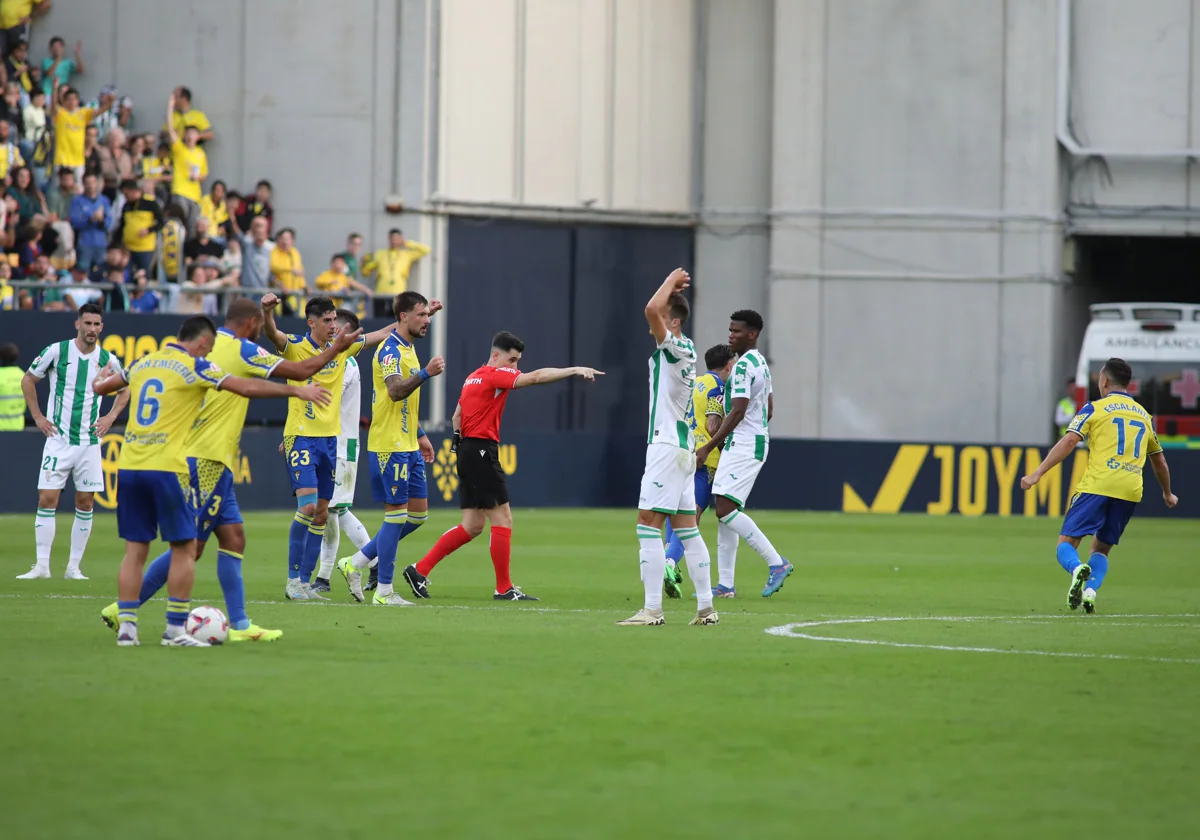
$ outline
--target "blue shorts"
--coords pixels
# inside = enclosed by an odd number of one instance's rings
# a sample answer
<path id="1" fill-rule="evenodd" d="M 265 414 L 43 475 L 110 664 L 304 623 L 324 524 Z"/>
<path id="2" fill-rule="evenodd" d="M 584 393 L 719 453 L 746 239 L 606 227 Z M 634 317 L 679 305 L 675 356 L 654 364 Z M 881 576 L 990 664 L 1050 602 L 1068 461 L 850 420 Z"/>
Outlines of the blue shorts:
<path id="1" fill-rule="evenodd" d="M 314 437 L 299 436 L 285 438 L 285 457 L 293 495 L 300 489 L 316 487 L 318 499 L 331 500 L 334 492 L 337 460 L 337 437 Z"/>
<path id="2" fill-rule="evenodd" d="M 1134 512 L 1138 503 L 1126 500 L 1080 492 L 1074 496 L 1064 519 L 1061 535 L 1072 537 L 1081 537 L 1094 535 L 1100 542 L 1110 545 L 1117 545 L 1122 534 Z"/>
<path id="3" fill-rule="evenodd" d="M 180 542 L 195 539 L 197 532 L 193 494 L 187 474 L 179 474 L 167 471 L 133 470 L 122 469 L 118 471 L 117 510 L 118 532 L 121 539 L 139 543 L 152 543 L 160 531 L 163 541 Z"/>
<path id="4" fill-rule="evenodd" d="M 426 499 L 428 495 L 425 464 L 419 451 L 385 453 L 369 452 L 367 456 L 371 463 L 371 478 L 372 496 L 375 502 L 391 505 L 404 505 L 410 499 Z"/>
<path id="5" fill-rule="evenodd" d="M 711 500 L 711 492 L 715 470 L 710 472 L 708 466 L 702 466 L 694 473 L 694 483 L 695 501 L 699 511 L 703 511 L 708 508 Z"/>
<path id="6" fill-rule="evenodd" d="M 217 526 L 243 523 L 234 490 L 232 474 L 228 467 L 219 462 L 189 458 L 190 478 L 196 501 L 197 519 L 197 540 L 207 541 Z"/>

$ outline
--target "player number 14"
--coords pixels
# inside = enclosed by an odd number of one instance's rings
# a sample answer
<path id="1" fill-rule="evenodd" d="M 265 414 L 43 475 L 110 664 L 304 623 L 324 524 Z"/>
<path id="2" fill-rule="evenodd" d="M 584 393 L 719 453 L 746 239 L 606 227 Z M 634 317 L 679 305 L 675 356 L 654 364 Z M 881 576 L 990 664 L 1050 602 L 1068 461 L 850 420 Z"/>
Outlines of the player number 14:
<path id="1" fill-rule="evenodd" d="M 1117 427 L 1117 456 L 1124 456 L 1126 448 L 1126 425 L 1138 429 L 1134 441 L 1133 455 L 1135 459 L 1140 457 L 1141 445 L 1147 428 L 1145 423 L 1139 420 L 1127 421 L 1120 417 L 1114 417 L 1111 422 Z"/>

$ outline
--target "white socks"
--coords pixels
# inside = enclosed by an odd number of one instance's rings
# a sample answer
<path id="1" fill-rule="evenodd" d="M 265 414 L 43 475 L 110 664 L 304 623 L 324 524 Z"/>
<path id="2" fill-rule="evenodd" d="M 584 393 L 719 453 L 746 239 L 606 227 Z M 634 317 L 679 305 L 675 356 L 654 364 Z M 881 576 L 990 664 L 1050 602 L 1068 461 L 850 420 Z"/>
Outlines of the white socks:
<path id="1" fill-rule="evenodd" d="M 340 541 L 339 516 L 331 516 L 327 520 L 319 557 L 319 567 L 317 573 L 318 578 L 328 580 L 333 570 Z"/>
<path id="2" fill-rule="evenodd" d="M 344 510 L 338 513 L 337 519 L 343 532 L 349 537 L 356 548 L 360 549 L 370 541 L 371 537 L 368 531 L 365 527 L 350 510 Z"/>
<path id="3" fill-rule="evenodd" d="M 781 566 L 784 561 L 763 533 L 750 517 L 743 512 L 735 510 L 721 520 L 722 523 L 746 541 L 748 545 L 766 561 L 769 567 Z M 732 563 L 731 565 L 731 581 L 732 579 Z M 720 539 L 718 545 L 720 551 Z"/>
<path id="4" fill-rule="evenodd" d="M 712 607 L 712 591 L 710 571 L 711 561 L 709 551 L 697 527 L 683 528 L 676 532 L 683 544 L 689 573 L 696 589 L 697 607 L 701 611 Z"/>
<path id="5" fill-rule="evenodd" d="M 718 584 L 728 588 L 734 588 L 736 558 L 739 541 L 739 535 L 722 521 L 718 519 L 717 548 L 718 572 Z"/>
<path id="6" fill-rule="evenodd" d="M 49 570 L 51 550 L 55 536 L 56 528 L 55 509 L 45 509 L 38 507 L 35 522 L 36 565 L 40 569 Z"/>
<path id="7" fill-rule="evenodd" d="M 637 530 L 641 578 L 644 585 L 646 610 L 660 611 L 662 607 L 663 580 L 666 567 L 666 557 L 662 530 L 639 524 Z"/>
<path id="8" fill-rule="evenodd" d="M 93 512 L 76 509 L 74 522 L 71 534 L 71 545 L 67 571 L 78 570 L 91 533 L 93 521 Z"/>

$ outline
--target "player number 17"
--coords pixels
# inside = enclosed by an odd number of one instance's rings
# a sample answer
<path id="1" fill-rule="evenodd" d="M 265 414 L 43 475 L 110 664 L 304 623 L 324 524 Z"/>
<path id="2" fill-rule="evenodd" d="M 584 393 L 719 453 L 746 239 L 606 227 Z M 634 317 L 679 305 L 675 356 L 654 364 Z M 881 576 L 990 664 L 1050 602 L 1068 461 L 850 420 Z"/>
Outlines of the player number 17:
<path id="1" fill-rule="evenodd" d="M 1117 427 L 1117 456 L 1124 456 L 1126 447 L 1126 421 L 1120 417 L 1114 417 L 1111 422 Z M 1141 444 L 1147 428 L 1143 421 L 1135 420 L 1127 422 L 1128 426 L 1138 429 L 1134 441 L 1133 458 L 1140 458 Z"/>

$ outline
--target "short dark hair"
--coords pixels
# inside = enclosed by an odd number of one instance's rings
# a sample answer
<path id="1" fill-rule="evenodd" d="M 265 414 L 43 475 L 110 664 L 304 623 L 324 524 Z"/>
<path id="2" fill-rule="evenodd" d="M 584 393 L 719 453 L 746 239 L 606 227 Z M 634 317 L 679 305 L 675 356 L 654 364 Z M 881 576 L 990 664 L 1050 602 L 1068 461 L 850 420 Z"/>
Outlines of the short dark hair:
<path id="1" fill-rule="evenodd" d="M 1105 374 L 1114 384 L 1120 388 L 1127 388 L 1132 379 L 1132 369 L 1128 362 L 1122 359 L 1114 357 L 1107 360 L 1103 367 L 1101 372 Z"/>
<path id="2" fill-rule="evenodd" d="M 97 303 L 86 303 L 79 307 L 78 314 L 81 319 L 84 314 L 94 314 L 103 317 L 103 310 Z"/>
<path id="3" fill-rule="evenodd" d="M 341 252 L 336 252 L 331 256 L 330 260 L 331 264 L 334 260 L 342 259 L 340 260 L 346 261 L 346 255 Z"/>
<path id="4" fill-rule="evenodd" d="M 230 303 L 226 311 L 225 319 L 227 323 L 241 324 L 262 315 L 260 304 L 255 300 L 248 298 L 237 298 Z"/>
<path id="5" fill-rule="evenodd" d="M 9 342 L 0 345 L 0 366 L 12 366 L 17 364 L 19 357 L 19 349 L 16 344 Z"/>
<path id="6" fill-rule="evenodd" d="M 211 319 L 203 315 L 195 315 L 187 318 L 180 327 L 177 336 L 180 341 L 191 341 L 206 335 L 216 335 L 216 326 Z"/>
<path id="7" fill-rule="evenodd" d="M 189 103 L 192 99 L 192 93 L 190 89 L 186 87 L 182 86 L 179 89 L 179 96 L 189 101 Z"/>
<path id="8" fill-rule="evenodd" d="M 764 323 L 761 315 L 753 310 L 745 309 L 736 311 L 730 316 L 731 321 L 737 321 L 745 324 L 755 331 L 760 332 L 763 330 Z"/>
<path id="9" fill-rule="evenodd" d="M 402 231 L 398 228 L 393 228 L 388 231 L 388 235 L 389 237 L 393 235 L 399 235 L 403 236 Z"/>
<path id="10" fill-rule="evenodd" d="M 348 235 L 347 240 L 348 241 L 355 239 L 361 240 L 363 238 L 361 234 L 356 232 L 353 232 Z"/>
<path id="11" fill-rule="evenodd" d="M 491 343 L 492 349 L 508 352 L 513 351 L 523 353 L 525 349 L 525 345 L 523 341 L 514 334 L 508 331 L 500 331 L 494 335 Z"/>
<path id="12" fill-rule="evenodd" d="M 94 171 L 85 171 L 83 178 L 85 182 L 88 178 L 98 179 L 99 177 L 98 173 Z"/>
<path id="13" fill-rule="evenodd" d="M 222 180 L 218 179 L 218 180 L 213 181 L 210 187 L 210 192 L 218 186 L 226 190 L 228 194 L 228 189 L 226 183 Z"/>
<path id="14" fill-rule="evenodd" d="M 360 329 L 360 321 L 356 313 L 350 310 L 343 308 L 336 309 L 337 315 L 337 320 L 345 322 L 352 331 Z"/>
<path id="15" fill-rule="evenodd" d="M 265 187 L 269 190 L 273 190 L 272 184 L 269 180 L 265 179 L 260 179 L 256 184 L 256 190 L 261 187 Z"/>
<path id="16" fill-rule="evenodd" d="M 137 180 L 130 178 L 122 180 L 119 185 L 119 189 L 122 191 L 129 190 L 140 190 L 141 186 Z"/>
<path id="17" fill-rule="evenodd" d="M 60 178 L 68 174 L 75 178 L 75 170 L 70 167 L 63 166 L 59 169 L 57 174 Z"/>
<path id="18" fill-rule="evenodd" d="M 406 291 L 396 295 L 393 302 L 393 313 L 398 321 L 402 313 L 411 312 L 417 305 L 422 304 L 428 305 L 428 300 L 422 295 L 414 291 Z"/>
<path id="19" fill-rule="evenodd" d="M 690 314 L 690 306 L 686 298 L 679 293 L 671 294 L 668 303 L 669 317 L 679 319 L 681 323 L 686 322 Z"/>
<path id="20" fill-rule="evenodd" d="M 336 308 L 329 297 L 325 296 L 316 296 L 309 299 L 305 306 L 305 314 L 306 318 L 320 318 L 331 312 L 335 312 Z"/>
<path id="21" fill-rule="evenodd" d="M 65 47 L 65 42 L 63 38 L 59 36 L 53 36 L 48 43 L 51 48 L 55 43 L 63 44 Z"/>
<path id="22" fill-rule="evenodd" d="M 275 238 L 277 241 L 280 236 L 286 233 L 291 235 L 295 239 L 296 235 L 295 230 L 289 227 L 285 227 L 275 232 Z"/>
<path id="23" fill-rule="evenodd" d="M 708 370 L 714 371 L 722 369 L 731 361 L 735 354 L 729 346 L 724 344 L 720 344 L 712 347 L 707 350 L 704 356 L 705 365 Z"/>

